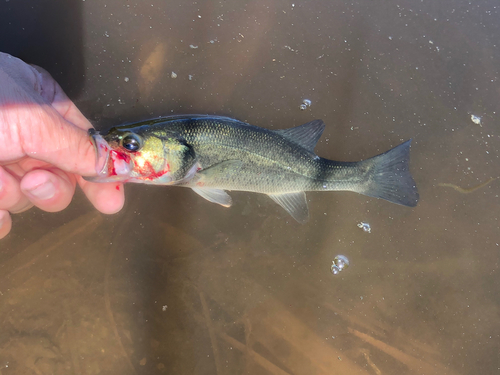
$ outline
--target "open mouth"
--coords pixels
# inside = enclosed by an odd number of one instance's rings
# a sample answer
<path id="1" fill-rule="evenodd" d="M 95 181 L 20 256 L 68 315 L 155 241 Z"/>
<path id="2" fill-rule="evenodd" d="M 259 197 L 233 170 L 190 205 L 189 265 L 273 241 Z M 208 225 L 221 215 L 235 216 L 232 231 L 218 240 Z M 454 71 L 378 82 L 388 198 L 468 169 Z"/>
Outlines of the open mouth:
<path id="1" fill-rule="evenodd" d="M 89 133 L 91 141 L 94 147 L 96 154 L 96 170 L 98 177 L 108 177 L 108 169 L 107 167 L 110 156 L 110 149 L 107 143 L 101 135 L 94 129 L 89 129 Z"/>
<path id="2" fill-rule="evenodd" d="M 112 182 L 125 181 L 129 179 L 132 168 L 129 158 L 119 153 L 111 148 L 106 140 L 94 129 L 89 129 L 89 133 L 90 139 L 94 147 L 96 154 L 96 170 L 97 176 L 88 177 L 84 177 L 85 180 L 95 182 Z"/>

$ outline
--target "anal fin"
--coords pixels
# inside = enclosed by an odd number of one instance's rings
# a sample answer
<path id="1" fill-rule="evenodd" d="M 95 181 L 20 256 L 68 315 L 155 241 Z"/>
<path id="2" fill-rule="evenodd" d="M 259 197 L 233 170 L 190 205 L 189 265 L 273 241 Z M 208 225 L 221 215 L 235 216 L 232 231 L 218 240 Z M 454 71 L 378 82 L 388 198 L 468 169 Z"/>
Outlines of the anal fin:
<path id="1" fill-rule="evenodd" d="M 274 194 L 269 194 L 269 197 L 282 207 L 298 222 L 303 224 L 308 221 L 309 217 L 308 205 L 306 200 L 306 196 L 305 192 L 294 192 L 296 193 Z"/>

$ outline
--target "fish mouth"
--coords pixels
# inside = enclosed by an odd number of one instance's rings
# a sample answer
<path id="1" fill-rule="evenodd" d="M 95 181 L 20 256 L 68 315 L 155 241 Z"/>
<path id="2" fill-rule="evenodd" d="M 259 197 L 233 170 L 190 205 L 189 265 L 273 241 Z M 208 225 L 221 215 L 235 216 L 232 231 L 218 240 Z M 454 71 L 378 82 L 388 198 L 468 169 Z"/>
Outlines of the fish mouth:
<path id="1" fill-rule="evenodd" d="M 106 140 L 94 129 L 90 129 L 88 131 L 91 143 L 93 144 L 96 156 L 96 170 L 97 176 L 84 177 L 85 180 L 93 182 L 117 182 L 129 180 L 132 169 L 129 161 L 122 157 L 119 157 L 118 153 L 111 148 Z"/>
<path id="2" fill-rule="evenodd" d="M 98 177 L 100 176 L 107 175 L 107 170 L 104 169 L 107 165 L 110 157 L 109 149 L 109 145 L 99 133 L 94 129 L 89 129 L 88 134 L 89 132 L 90 139 L 94 147 L 96 154 L 96 170 Z"/>

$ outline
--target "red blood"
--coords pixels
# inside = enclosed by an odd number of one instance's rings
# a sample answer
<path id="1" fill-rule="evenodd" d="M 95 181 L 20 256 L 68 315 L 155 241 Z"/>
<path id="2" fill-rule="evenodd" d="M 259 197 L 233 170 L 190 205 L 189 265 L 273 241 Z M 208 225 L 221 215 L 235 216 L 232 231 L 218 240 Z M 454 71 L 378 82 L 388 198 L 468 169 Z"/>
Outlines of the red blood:
<path id="1" fill-rule="evenodd" d="M 116 187 L 116 190 L 120 191 L 118 190 L 120 190 L 120 186 L 118 184 Z"/>
<path id="2" fill-rule="evenodd" d="M 117 174 L 114 163 L 115 160 L 122 160 L 127 163 L 130 163 L 130 157 L 128 154 L 116 151 L 117 150 L 111 150 L 110 153 L 112 161 L 112 162 L 108 163 L 108 174 L 109 176 L 113 176 L 117 175 Z"/>
<path id="3" fill-rule="evenodd" d="M 119 152 L 115 150 L 113 150 L 110 152 L 113 160 L 118 159 L 125 161 L 126 163 L 130 163 L 130 157 L 128 154 Z"/>
<path id="4" fill-rule="evenodd" d="M 168 164 L 167 163 L 164 169 L 156 172 L 153 166 L 149 161 L 145 161 L 142 167 L 138 165 L 138 163 L 134 161 L 136 171 L 137 171 L 141 174 L 142 178 L 142 179 L 152 181 L 157 179 L 169 172 L 170 168 Z"/>

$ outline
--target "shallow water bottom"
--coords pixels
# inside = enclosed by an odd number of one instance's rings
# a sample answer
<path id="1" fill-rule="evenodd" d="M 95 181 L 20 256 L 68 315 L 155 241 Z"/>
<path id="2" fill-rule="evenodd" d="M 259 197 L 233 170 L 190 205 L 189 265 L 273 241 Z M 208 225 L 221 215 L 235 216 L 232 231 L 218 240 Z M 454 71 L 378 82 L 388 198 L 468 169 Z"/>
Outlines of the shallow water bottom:
<path id="1" fill-rule="evenodd" d="M 247 233 L 222 232 L 213 224 L 204 224 L 206 234 L 196 230 L 196 222 L 190 226 L 198 235 L 190 234 L 185 222 L 168 221 L 155 214 L 148 218 L 137 209 L 138 203 L 127 206 L 125 214 L 107 217 L 91 210 L 36 240 L 16 255 L 3 262 L 1 320 L 3 324 L 0 347 L 1 374 L 243 374 L 455 374 L 451 360 L 450 337 L 435 332 L 435 322 L 427 326 L 424 318 L 416 314 L 413 323 L 403 315 L 407 309 L 401 298 L 414 308 L 415 299 L 406 295 L 419 289 L 403 276 L 420 273 L 431 279 L 439 277 L 439 268 L 430 264 L 380 261 L 355 257 L 356 263 L 336 276 L 331 274 L 331 244 L 303 238 L 305 233 L 291 234 L 285 215 L 248 221 Z M 353 225 L 353 230 L 370 240 L 372 236 Z M 401 275 L 389 275 L 386 269 L 397 269 Z M 134 234 L 142 239 L 136 243 L 129 241 Z M 152 235 L 144 236 L 146 228 Z"/>

